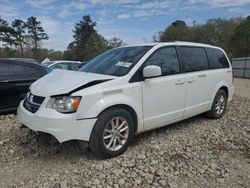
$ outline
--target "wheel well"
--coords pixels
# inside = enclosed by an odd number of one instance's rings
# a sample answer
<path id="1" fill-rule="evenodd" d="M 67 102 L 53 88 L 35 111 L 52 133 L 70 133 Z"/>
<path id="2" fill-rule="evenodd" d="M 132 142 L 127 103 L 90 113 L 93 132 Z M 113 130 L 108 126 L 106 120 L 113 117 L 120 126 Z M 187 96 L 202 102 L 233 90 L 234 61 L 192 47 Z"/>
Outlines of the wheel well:
<path id="1" fill-rule="evenodd" d="M 131 115 L 132 116 L 135 127 L 133 128 L 135 128 L 134 131 L 136 134 L 138 127 L 138 120 L 137 115 L 135 111 L 131 106 L 123 104 L 117 104 L 119 105 L 114 105 L 109 107 L 105 109 L 100 113 L 99 114 L 98 116 L 105 111 L 111 108 L 117 107 L 115 108 L 121 108 L 127 110 Z"/>
<path id="2" fill-rule="evenodd" d="M 220 90 L 224 90 L 228 98 L 228 88 L 226 86 L 222 86 L 220 89 Z"/>

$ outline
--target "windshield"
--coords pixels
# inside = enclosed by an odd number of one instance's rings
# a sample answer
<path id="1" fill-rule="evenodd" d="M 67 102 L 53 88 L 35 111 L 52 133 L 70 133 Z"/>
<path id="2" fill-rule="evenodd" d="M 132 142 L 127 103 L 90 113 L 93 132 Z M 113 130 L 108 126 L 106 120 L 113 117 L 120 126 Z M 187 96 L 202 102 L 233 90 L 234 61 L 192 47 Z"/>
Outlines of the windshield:
<path id="1" fill-rule="evenodd" d="M 52 62 L 47 62 L 42 65 L 48 66 L 54 63 L 55 62 L 50 61 Z"/>
<path id="2" fill-rule="evenodd" d="M 117 76 L 122 76 L 127 74 L 133 67 L 143 56 L 152 46 L 138 46 L 134 47 L 126 47 L 113 49 L 106 52 L 100 55 L 93 59 L 81 68 L 79 71 L 95 73 L 108 75 Z"/>

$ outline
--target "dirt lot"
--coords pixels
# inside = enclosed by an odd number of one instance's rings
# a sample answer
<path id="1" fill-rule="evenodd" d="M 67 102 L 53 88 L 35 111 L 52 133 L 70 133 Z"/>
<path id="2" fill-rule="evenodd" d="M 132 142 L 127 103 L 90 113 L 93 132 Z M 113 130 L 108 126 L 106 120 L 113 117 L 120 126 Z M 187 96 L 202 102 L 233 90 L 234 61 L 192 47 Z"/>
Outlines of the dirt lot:
<path id="1" fill-rule="evenodd" d="M 235 91 L 236 93 L 243 97 L 249 98 L 250 100 L 250 79 L 244 79 L 236 78 L 234 79 Z"/>
<path id="2" fill-rule="evenodd" d="M 250 100 L 237 94 L 229 105 L 224 117 L 218 120 L 211 120 L 202 115 L 150 132 L 140 135 L 136 137 L 126 153 L 118 157 L 107 160 L 101 160 L 94 158 L 87 148 L 82 150 L 76 142 L 68 142 L 59 146 L 53 145 L 46 147 L 39 146 L 36 141 L 36 135 L 30 132 L 26 129 L 20 129 L 20 125 L 16 120 L 15 115 L 0 116 L 0 187 L 53 187 L 57 188 L 76 187 L 191 187 L 250 187 Z"/>

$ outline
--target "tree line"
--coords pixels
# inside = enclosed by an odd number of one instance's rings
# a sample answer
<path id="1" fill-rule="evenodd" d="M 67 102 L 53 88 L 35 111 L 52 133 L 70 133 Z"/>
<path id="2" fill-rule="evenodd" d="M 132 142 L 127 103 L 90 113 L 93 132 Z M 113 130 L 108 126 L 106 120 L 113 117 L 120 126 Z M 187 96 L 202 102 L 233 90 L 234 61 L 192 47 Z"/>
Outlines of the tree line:
<path id="1" fill-rule="evenodd" d="M 1 18 L 0 19 L 0 40 L 3 46 L 0 50 L 0 57 L 19 57 L 32 58 L 42 60 L 47 57 L 51 59 L 64 59 L 86 61 L 109 49 L 125 45 L 126 44 L 123 40 L 116 37 L 112 38 L 109 40 L 104 37 L 95 29 L 97 24 L 89 15 L 86 15 L 76 24 L 73 30 L 73 41 L 69 44 L 64 52 L 41 48 L 41 42 L 50 38 L 45 32 L 40 21 L 37 20 L 37 18 L 32 16 L 25 21 L 16 18 L 11 24 Z M 188 26 L 183 20 L 177 20 L 169 25 L 164 31 L 157 32 L 153 37 L 153 42 L 185 41 L 205 43 L 222 47 L 227 52 L 230 57 L 237 57 L 250 56 L 250 16 L 244 18 L 240 17 L 227 19 L 218 18 L 209 20 L 203 24 L 198 24 L 194 21 L 192 26 Z"/>
<path id="2" fill-rule="evenodd" d="M 26 21 L 24 21 L 20 19 L 16 19 L 10 24 L 6 21 L 1 18 L 0 19 L 0 40 L 5 48 L 6 49 L 2 49 L 1 56 L 3 52 L 7 53 L 11 51 L 12 47 L 19 50 L 20 57 L 24 57 L 24 53 L 25 49 L 31 49 L 32 52 L 34 57 L 38 55 L 37 53 L 38 51 L 40 41 L 49 39 L 48 35 L 45 33 L 40 21 L 37 21 L 36 17 L 31 16 L 33 17 L 29 17 Z M 12 53 L 15 53 L 10 55 L 15 55 L 16 52 L 12 52 Z"/>
<path id="3" fill-rule="evenodd" d="M 108 40 L 98 33 L 95 28 L 97 23 L 93 21 L 89 15 L 87 15 L 82 17 L 82 20 L 78 23 L 75 24 L 75 28 L 73 31 L 73 35 L 74 41 L 72 41 L 64 52 L 60 51 L 50 50 L 45 48 L 41 48 L 41 42 L 44 40 L 48 40 L 49 38 L 48 34 L 44 30 L 40 21 L 38 21 L 36 17 L 31 17 L 24 21 L 20 19 L 16 19 L 10 24 L 6 21 L 0 18 L 0 41 L 3 47 L 0 50 L 0 57 L 20 57 L 31 58 L 36 59 L 41 61 L 46 58 L 59 60 L 62 59 L 86 61 L 107 50 L 113 48 L 125 45 L 122 39 L 115 37 Z"/>
<path id="4" fill-rule="evenodd" d="M 73 35 L 74 41 L 73 41 L 68 45 L 67 49 L 64 53 L 64 58 L 69 59 L 77 60 L 86 61 L 109 49 L 114 48 L 127 44 L 123 42 L 123 40 L 116 37 L 114 37 L 109 40 L 105 39 L 101 34 L 99 34 L 95 28 L 97 24 L 97 23 L 93 21 L 89 15 L 85 15 L 87 16 L 83 16 L 82 20 L 78 23 L 75 24 L 75 27 L 73 31 Z"/>
<path id="5" fill-rule="evenodd" d="M 207 22 L 203 24 L 199 24 L 193 23 L 193 26 L 188 26 L 183 20 L 178 20 L 174 22 L 163 31 L 158 32 L 153 36 L 153 40 L 156 42 L 181 41 L 185 41 L 205 43 L 221 47 L 225 50 L 230 57 L 246 57 L 250 56 L 250 16 L 244 18 L 238 17 L 240 18 L 220 19 L 222 18 L 211 19 L 207 21 Z"/>

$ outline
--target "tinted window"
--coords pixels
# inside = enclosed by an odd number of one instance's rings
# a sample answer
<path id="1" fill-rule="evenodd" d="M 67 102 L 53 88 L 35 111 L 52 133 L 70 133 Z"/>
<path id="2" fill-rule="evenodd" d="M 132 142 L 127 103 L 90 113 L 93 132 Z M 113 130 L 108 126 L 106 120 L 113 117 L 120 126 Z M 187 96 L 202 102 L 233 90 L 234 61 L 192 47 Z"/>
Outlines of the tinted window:
<path id="1" fill-rule="evenodd" d="M 170 75 L 180 73 L 180 70 L 179 63 L 176 51 L 177 50 L 173 47 L 166 47 L 158 50 L 152 55 L 149 57 L 145 64 L 145 66 L 151 65 L 155 65 L 161 67 L 163 77 L 165 75 Z"/>
<path id="2" fill-rule="evenodd" d="M 41 70 L 37 68 L 32 67 L 23 65 L 11 64 L 10 63 L 9 70 L 10 76 L 14 79 L 32 79 L 41 77 L 43 74 Z"/>
<path id="3" fill-rule="evenodd" d="M 59 63 L 57 64 L 56 64 L 52 66 L 51 67 L 55 69 L 60 69 L 69 70 L 69 64 L 67 63 Z"/>
<path id="4" fill-rule="evenodd" d="M 8 64 L 4 63 L 0 63 L 0 80 L 4 80 L 8 78 Z"/>
<path id="5" fill-rule="evenodd" d="M 132 47 L 123 47 L 110 50 L 100 55 L 93 59 L 81 68 L 80 71 L 87 72 L 97 73 L 102 74 L 117 76 L 122 76 L 127 74 L 133 67 L 145 54 L 152 46 L 136 46 Z"/>
<path id="6" fill-rule="evenodd" d="M 76 71 L 80 69 L 78 68 L 82 67 L 80 65 L 82 64 L 75 63 L 71 63 L 70 66 L 70 70 L 75 70 Z"/>
<path id="7" fill-rule="evenodd" d="M 186 73 L 187 72 L 199 71 L 203 70 L 207 70 L 208 68 L 208 62 L 205 50 L 204 48 L 194 47 L 181 47 L 182 58 L 184 65 Z"/>
<path id="8" fill-rule="evenodd" d="M 227 59 L 225 55 L 221 50 L 212 48 L 206 48 L 210 66 L 211 69 L 222 68 L 228 68 L 229 66 L 228 60 Z"/>

